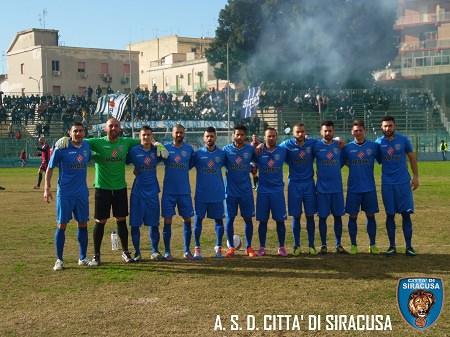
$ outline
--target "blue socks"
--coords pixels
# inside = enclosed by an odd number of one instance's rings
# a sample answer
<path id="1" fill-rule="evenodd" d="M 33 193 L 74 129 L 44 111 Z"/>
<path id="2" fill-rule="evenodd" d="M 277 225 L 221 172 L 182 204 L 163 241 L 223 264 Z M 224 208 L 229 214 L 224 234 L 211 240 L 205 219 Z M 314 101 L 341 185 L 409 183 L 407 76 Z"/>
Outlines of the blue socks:
<path id="1" fill-rule="evenodd" d="M 216 241 L 216 246 L 222 247 L 223 236 L 224 234 L 224 229 L 223 220 L 221 219 L 215 219 L 215 223 Z M 231 238 L 231 242 L 233 242 L 233 238 Z"/>
<path id="2" fill-rule="evenodd" d="M 159 251 L 158 248 L 159 243 L 160 239 L 159 227 L 157 226 L 150 226 L 149 231 L 149 238 L 151 243 L 152 253 L 155 253 Z"/>
<path id="3" fill-rule="evenodd" d="M 203 219 L 196 216 L 195 218 L 194 229 L 194 233 L 195 245 L 196 247 L 200 247 L 200 241 L 202 230 L 202 221 Z"/>
<path id="4" fill-rule="evenodd" d="M 138 255 L 140 255 L 141 254 L 140 249 L 140 227 L 138 226 L 132 226 L 131 228 L 131 232 L 132 242 L 135 250 L 135 254 Z"/>
<path id="5" fill-rule="evenodd" d="M 285 223 L 284 221 L 276 221 L 276 227 L 278 238 L 279 243 L 279 247 L 284 247 L 285 245 L 286 230 Z"/>
<path id="6" fill-rule="evenodd" d="M 250 218 L 244 218 L 245 226 L 246 245 L 246 248 L 251 247 L 253 234 L 253 226 L 252 219 Z"/>
<path id="7" fill-rule="evenodd" d="M 86 258 L 87 256 L 88 236 L 88 232 L 87 227 L 78 227 L 77 237 L 79 245 L 79 259 L 82 260 Z"/>
<path id="8" fill-rule="evenodd" d="M 411 247 L 412 235 L 412 224 L 411 217 L 409 213 L 404 212 L 403 214 L 402 212 L 402 227 L 405 240 L 406 248 L 407 248 Z"/>
<path id="9" fill-rule="evenodd" d="M 190 246 L 192 234 L 192 231 L 191 222 L 186 222 L 186 220 L 183 224 L 183 232 L 184 250 L 185 252 L 189 252 L 190 250 Z"/>
<path id="10" fill-rule="evenodd" d="M 265 247 L 266 243 L 267 229 L 267 221 L 260 221 L 259 225 L 258 230 L 260 245 L 261 247 Z"/>
<path id="11" fill-rule="evenodd" d="M 388 214 L 386 220 L 386 227 L 389 240 L 389 246 L 392 247 L 396 247 L 395 236 L 396 227 L 395 220 L 395 215 L 392 215 Z"/>
<path id="12" fill-rule="evenodd" d="M 357 216 L 349 216 L 348 225 L 348 229 L 351 242 L 351 245 L 357 245 L 357 239 L 356 241 L 357 235 Z"/>
<path id="13" fill-rule="evenodd" d="M 234 217 L 227 217 L 226 222 L 226 226 L 225 224 L 227 238 L 230 246 L 233 247 L 234 247 L 233 237 L 234 235 Z"/>
<path id="14" fill-rule="evenodd" d="M 373 215 L 370 216 L 367 216 L 367 232 L 369 237 L 370 243 L 371 246 L 376 244 L 376 223 L 375 216 Z"/>
<path id="15" fill-rule="evenodd" d="M 342 229 L 342 220 L 341 216 L 334 216 L 334 230 L 335 234 L 336 246 L 337 247 L 341 245 Z"/>
<path id="16" fill-rule="evenodd" d="M 165 253 L 170 254 L 171 250 L 170 246 L 171 238 L 171 224 L 164 224 L 163 229 L 163 239 L 165 247 Z"/>
<path id="17" fill-rule="evenodd" d="M 292 217 L 292 230 L 294 242 L 294 247 L 300 247 L 300 217 Z"/>
<path id="18" fill-rule="evenodd" d="M 65 241 L 65 229 L 57 228 L 55 232 L 55 241 L 56 255 L 58 259 L 63 260 L 63 253 Z"/>
<path id="19" fill-rule="evenodd" d="M 306 216 L 306 225 L 307 229 L 308 241 L 309 247 L 314 247 L 315 245 L 314 240 L 315 242 L 315 227 L 314 216 L 310 215 L 312 216 Z"/>

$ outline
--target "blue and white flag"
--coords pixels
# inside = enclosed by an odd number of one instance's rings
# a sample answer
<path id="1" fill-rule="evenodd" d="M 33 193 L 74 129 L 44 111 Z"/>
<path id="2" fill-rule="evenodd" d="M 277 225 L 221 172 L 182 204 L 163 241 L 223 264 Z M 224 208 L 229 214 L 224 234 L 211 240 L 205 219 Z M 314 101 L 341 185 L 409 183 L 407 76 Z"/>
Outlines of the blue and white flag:
<path id="1" fill-rule="evenodd" d="M 117 93 L 119 94 L 108 94 L 103 96 L 98 99 L 97 106 L 95 113 L 98 113 L 102 115 L 105 114 L 109 116 L 113 117 L 120 121 L 123 115 L 123 112 L 126 106 L 127 100 L 128 102 L 129 95 L 123 94 Z"/>
<path id="2" fill-rule="evenodd" d="M 256 111 L 259 104 L 260 98 L 260 87 L 252 87 L 248 89 L 248 92 L 242 104 L 241 113 L 241 117 L 242 119 L 251 117 L 255 115 L 256 115 Z"/>

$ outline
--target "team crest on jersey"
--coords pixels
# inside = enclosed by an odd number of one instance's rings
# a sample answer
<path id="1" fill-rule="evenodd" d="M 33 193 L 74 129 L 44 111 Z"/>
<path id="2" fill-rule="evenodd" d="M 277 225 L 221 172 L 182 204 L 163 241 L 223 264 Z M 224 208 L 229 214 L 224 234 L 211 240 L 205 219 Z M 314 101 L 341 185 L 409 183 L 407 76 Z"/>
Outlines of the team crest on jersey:
<path id="1" fill-rule="evenodd" d="M 118 151 L 121 152 L 125 151 L 124 150 L 124 146 L 123 145 L 119 145 L 118 147 Z"/>
<path id="2" fill-rule="evenodd" d="M 208 164 L 207 164 L 209 168 L 213 168 L 214 166 L 214 161 L 213 160 L 209 160 Z"/>
<path id="3" fill-rule="evenodd" d="M 305 150 L 304 152 L 303 150 L 299 152 L 299 156 L 302 160 L 306 155 Z"/>
<path id="4" fill-rule="evenodd" d="M 239 165 L 242 161 L 242 159 L 239 155 L 235 160 L 236 164 L 238 164 Z"/>
<path id="5" fill-rule="evenodd" d="M 181 156 L 183 157 L 187 157 L 187 155 L 188 155 L 186 151 L 182 150 L 181 152 Z"/>
<path id="6" fill-rule="evenodd" d="M 423 331 L 435 323 L 440 315 L 443 306 L 444 292 L 444 287 L 443 280 L 439 278 L 430 278 L 423 277 L 419 278 L 403 278 L 398 281 L 397 292 L 397 301 L 399 310 L 403 318 L 411 327 L 420 331 Z"/>
<path id="7" fill-rule="evenodd" d="M 79 163 L 83 163 L 82 162 L 84 158 L 81 154 L 79 154 L 76 159 Z"/>
<path id="8" fill-rule="evenodd" d="M 306 147 L 306 151 L 309 155 L 311 153 L 312 149 L 311 147 Z"/>
<path id="9" fill-rule="evenodd" d="M 275 164 L 275 161 L 271 159 L 268 161 L 268 167 L 272 168 Z"/>
<path id="10" fill-rule="evenodd" d="M 357 156 L 359 157 L 357 158 L 363 159 L 365 157 L 365 153 L 363 151 L 359 151 L 361 152 L 358 152 Z"/>
<path id="11" fill-rule="evenodd" d="M 178 154 L 174 159 L 175 162 L 178 163 L 181 161 L 181 158 Z"/>
<path id="12" fill-rule="evenodd" d="M 83 154 L 86 158 L 88 155 L 88 154 L 87 150 L 83 150 Z"/>
<path id="13" fill-rule="evenodd" d="M 118 156 L 118 152 L 115 150 L 113 150 L 111 154 L 112 157 L 115 158 Z"/>
<path id="14" fill-rule="evenodd" d="M 332 160 L 334 156 L 332 152 L 328 152 L 326 156 L 328 159 L 328 160 Z"/>
<path id="15" fill-rule="evenodd" d="M 392 147 L 388 147 L 387 152 L 388 155 L 391 156 L 395 153 L 395 151 Z"/>
<path id="16" fill-rule="evenodd" d="M 146 158 L 145 156 L 144 163 L 145 165 L 149 166 L 150 165 L 152 160 L 151 159 L 151 158 L 147 156 Z"/>

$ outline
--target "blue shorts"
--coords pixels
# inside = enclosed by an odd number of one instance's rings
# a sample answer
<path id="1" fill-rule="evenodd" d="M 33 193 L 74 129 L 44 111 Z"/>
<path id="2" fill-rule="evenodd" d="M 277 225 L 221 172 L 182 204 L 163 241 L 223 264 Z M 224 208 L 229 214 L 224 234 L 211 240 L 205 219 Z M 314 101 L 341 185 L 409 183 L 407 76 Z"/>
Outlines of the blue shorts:
<path id="1" fill-rule="evenodd" d="M 302 203 L 304 208 L 306 216 L 314 215 L 316 212 L 316 192 L 314 183 L 312 180 L 309 182 L 299 183 L 289 182 L 288 187 L 288 215 L 295 217 L 300 217 L 302 213 Z"/>
<path id="2" fill-rule="evenodd" d="M 330 213 L 334 216 L 342 216 L 345 214 L 343 192 L 331 193 L 322 193 L 318 192 L 317 195 L 318 215 L 322 218 L 326 218 Z"/>
<path id="3" fill-rule="evenodd" d="M 410 213 L 414 213 L 414 205 L 412 192 L 411 187 L 409 181 L 408 183 L 391 185 L 386 184 L 382 184 L 382 198 L 386 213 L 392 215 L 396 213 L 401 213 L 405 212 Z"/>
<path id="4" fill-rule="evenodd" d="M 217 202 L 206 202 L 195 200 L 195 215 L 199 218 L 203 219 L 206 216 L 211 219 L 222 219 L 224 216 L 224 203 L 223 201 Z"/>
<path id="5" fill-rule="evenodd" d="M 130 200 L 130 213 L 129 220 L 130 226 L 134 227 L 138 227 L 143 224 L 149 226 L 159 226 L 160 209 L 159 202 L 159 194 L 156 194 L 150 197 L 145 198 L 139 195 L 131 193 Z"/>
<path id="6" fill-rule="evenodd" d="M 272 219 L 276 221 L 282 221 L 286 220 L 286 209 L 284 192 L 266 193 L 257 193 L 256 210 L 256 220 L 261 221 L 268 221 L 270 213 L 272 213 Z"/>
<path id="7" fill-rule="evenodd" d="M 238 197 L 227 196 L 226 201 L 226 214 L 228 218 L 233 217 L 233 218 L 237 216 L 238 206 L 239 206 L 241 216 L 244 218 L 250 218 L 254 216 L 255 209 L 254 204 L 253 194 L 252 193 L 246 196 Z"/>
<path id="8" fill-rule="evenodd" d="M 89 219 L 89 206 L 88 195 L 83 196 L 73 197 L 63 197 L 57 196 L 56 201 L 56 218 L 57 224 L 68 224 L 72 218 L 72 214 L 77 222 L 82 223 L 87 223 Z"/>
<path id="9" fill-rule="evenodd" d="M 188 218 L 192 217 L 194 212 L 193 208 L 191 195 L 189 194 L 178 195 L 163 193 L 161 201 L 162 217 L 172 217 L 176 214 L 175 210 L 175 206 L 177 206 L 179 215 L 184 218 Z"/>
<path id="10" fill-rule="evenodd" d="M 346 213 L 352 215 L 356 215 L 361 210 L 368 214 L 374 214 L 379 212 L 377 196 L 376 190 L 372 191 L 359 193 L 347 192 L 346 205 Z"/>

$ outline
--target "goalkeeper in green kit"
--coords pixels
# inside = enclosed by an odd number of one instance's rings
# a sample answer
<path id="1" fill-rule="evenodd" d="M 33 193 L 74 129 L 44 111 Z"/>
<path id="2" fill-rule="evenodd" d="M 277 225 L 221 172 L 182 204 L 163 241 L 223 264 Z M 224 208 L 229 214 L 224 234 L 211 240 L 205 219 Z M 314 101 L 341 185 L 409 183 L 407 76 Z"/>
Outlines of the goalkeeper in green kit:
<path id="1" fill-rule="evenodd" d="M 127 188 L 125 178 L 125 173 L 126 157 L 130 148 L 140 143 L 138 139 L 124 138 L 120 136 L 121 129 L 119 121 L 115 118 L 111 118 L 106 121 L 105 128 L 106 136 L 104 137 L 86 139 L 94 153 L 93 158 L 95 161 L 95 223 L 93 231 L 94 251 L 94 256 L 88 265 L 94 267 L 100 265 L 100 252 L 101 244 L 104 234 L 104 228 L 112 208 L 113 214 L 117 222 L 117 230 L 122 246 L 122 260 L 126 263 L 134 262 L 128 250 L 128 231 L 126 223 L 126 218 L 128 215 L 128 207 Z M 169 154 L 162 144 L 156 142 L 154 144 L 157 148 L 157 155 L 165 159 Z M 56 147 L 64 149 L 67 145 L 68 137 L 63 137 L 56 143 Z"/>

